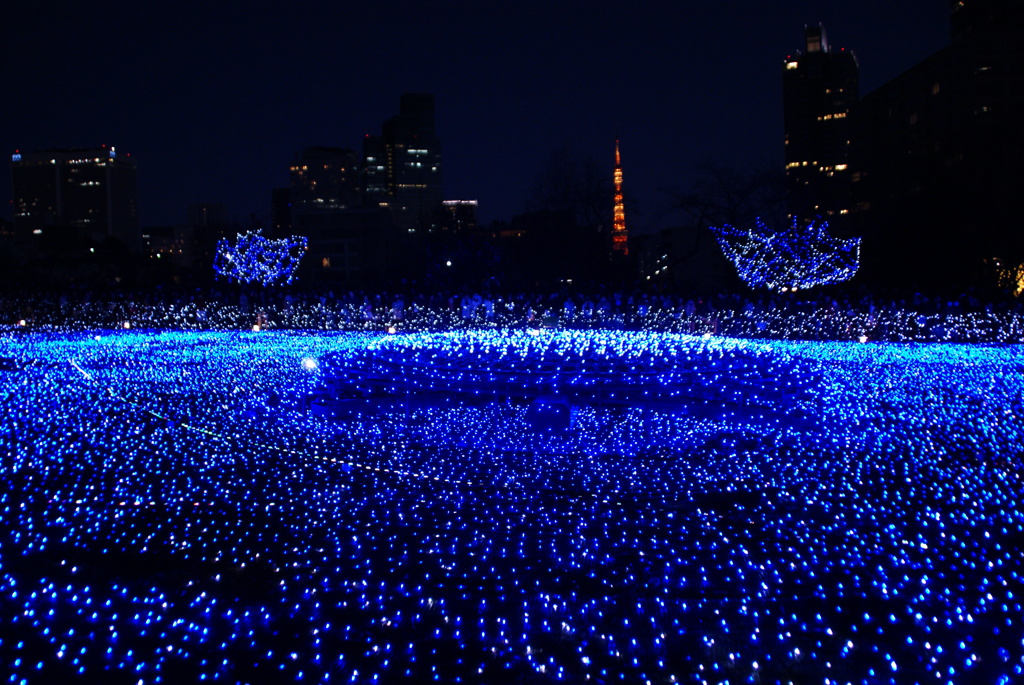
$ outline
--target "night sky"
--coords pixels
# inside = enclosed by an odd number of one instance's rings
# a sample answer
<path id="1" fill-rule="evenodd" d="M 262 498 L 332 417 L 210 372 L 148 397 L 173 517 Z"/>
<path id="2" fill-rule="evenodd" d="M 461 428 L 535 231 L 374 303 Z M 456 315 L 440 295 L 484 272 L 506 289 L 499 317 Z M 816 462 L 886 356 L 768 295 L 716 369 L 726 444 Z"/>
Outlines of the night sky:
<path id="1" fill-rule="evenodd" d="M 709 159 L 731 165 L 782 164 L 781 72 L 784 58 L 802 49 L 803 25 L 824 22 L 832 47 L 853 50 L 860 62 L 862 96 L 948 43 L 948 3 L 944 0 L 785 0 L 738 0 L 614 3 L 603 0 L 505 3 L 405 2 L 130 2 L 110 10 L 111 3 L 21 2 L 2 10 L 5 96 L 0 129 L 4 151 L 110 145 L 137 158 L 142 225 L 185 223 L 189 202 L 224 202 L 232 218 L 269 217 L 271 188 L 287 185 L 287 166 L 300 149 L 314 145 L 351 147 L 361 153 L 361 139 L 396 113 L 402 92 L 434 92 L 438 130 L 443 146 L 445 196 L 480 201 L 480 220 L 506 219 L 521 211 L 530 188 L 555 150 L 567 147 L 580 159 L 593 158 L 612 168 L 615 135 L 621 138 L 625 183 L 636 209 L 629 228 L 639 233 L 668 223 L 666 189 L 685 190 L 694 170 Z M 7 219 L 12 215 L 9 164 L 0 195 Z"/>

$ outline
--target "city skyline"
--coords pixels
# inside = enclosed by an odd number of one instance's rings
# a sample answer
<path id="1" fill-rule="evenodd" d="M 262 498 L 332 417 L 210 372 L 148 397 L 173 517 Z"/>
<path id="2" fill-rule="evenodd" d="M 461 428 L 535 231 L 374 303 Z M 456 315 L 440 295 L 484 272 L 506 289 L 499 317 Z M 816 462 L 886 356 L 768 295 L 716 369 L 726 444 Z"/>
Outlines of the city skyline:
<path id="1" fill-rule="evenodd" d="M 297 9 L 267 3 L 247 4 L 245 13 L 186 4 L 167 14 L 126 5 L 122 11 L 92 12 L 65 2 L 47 10 L 24 6 L 13 11 L 11 90 L 15 97 L 1 128 L 8 151 L 115 145 L 138 160 L 140 222 L 144 225 L 185 223 L 189 203 L 220 202 L 235 219 L 254 214 L 269 225 L 271 189 L 287 184 L 289 165 L 299 151 L 315 145 L 360 149 L 363 136 L 377 134 L 403 92 L 434 93 L 438 136 L 444 141 L 445 199 L 479 199 L 479 220 L 507 219 L 520 211 L 548 159 L 562 147 L 611 169 L 614 140 L 618 135 L 627 164 L 626 196 L 640 209 L 630 215 L 630 232 L 656 229 L 668 197 L 660 190 L 685 188 L 688 175 L 705 161 L 782 166 L 781 63 L 802 48 L 804 25 L 824 23 L 833 45 L 856 53 L 864 95 L 948 43 L 948 3 L 915 1 L 895 9 L 882 2 L 851 3 L 797 2 L 776 9 L 749 2 L 690 7 L 658 2 L 622 15 L 613 3 L 521 6 L 518 13 L 500 14 L 477 7 L 456 13 L 448 4 L 342 8 L 316 3 Z M 9 220 L 12 187 L 8 168 L 0 197 Z"/>

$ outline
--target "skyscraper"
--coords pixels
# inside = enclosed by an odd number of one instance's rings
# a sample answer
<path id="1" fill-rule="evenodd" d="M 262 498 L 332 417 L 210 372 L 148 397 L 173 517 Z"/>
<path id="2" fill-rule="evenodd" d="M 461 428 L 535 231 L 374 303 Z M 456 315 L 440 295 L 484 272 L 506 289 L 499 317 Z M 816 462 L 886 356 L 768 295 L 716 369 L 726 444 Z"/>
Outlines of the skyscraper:
<path id="1" fill-rule="evenodd" d="M 367 207 L 379 207 L 388 209 L 395 224 L 411 232 L 429 226 L 443 199 L 440 140 L 436 134 L 434 119 L 434 99 L 432 94 L 405 94 L 401 97 L 399 114 L 383 123 L 381 136 L 367 136 L 364 140 L 364 201 Z"/>
<path id="2" fill-rule="evenodd" d="M 351 149 L 318 146 L 304 149 L 296 158 L 290 168 L 290 198 L 292 215 L 299 215 L 309 211 L 352 209 L 362 206 L 359 199 L 358 168 L 356 156 Z"/>
<path id="3" fill-rule="evenodd" d="M 850 206 L 850 182 L 849 153 L 850 147 L 849 116 L 858 99 L 858 66 L 854 53 L 841 49 L 835 52 L 829 45 L 824 27 L 818 25 L 805 28 L 805 52 L 785 60 L 783 72 L 785 154 L 789 215 L 803 218 L 824 217 L 833 220 L 848 213 Z"/>
<path id="4" fill-rule="evenodd" d="M 456 233 L 462 233 L 477 227 L 477 220 L 478 200 L 445 200 L 436 215 L 432 229 L 443 232 Z"/>
<path id="5" fill-rule="evenodd" d="M 613 253 L 625 256 L 629 255 L 628 246 L 628 233 L 626 227 L 622 186 L 623 178 L 618 138 L 615 147 L 614 190 L 613 222 L 612 235 L 612 245 Z"/>
<path id="6" fill-rule="evenodd" d="M 364 209 L 359 180 L 359 167 L 355 151 L 345 148 L 317 146 L 304 149 L 290 165 L 290 187 L 275 191 L 273 197 L 273 222 L 275 234 L 283 237 L 293 233 L 307 238 L 306 255 L 300 268 L 301 278 L 312 281 L 327 281 L 349 283 L 376 281 L 394 261 L 389 261 L 389 248 L 394 229 L 386 212 L 375 205 Z"/>
<path id="7" fill-rule="evenodd" d="M 864 237 L 864 276 L 901 285 L 1002 285 L 1016 291 L 1024 290 L 1024 233 L 1020 229 L 1019 193 L 1024 186 L 1024 130 L 1019 117 L 1024 108 L 1024 4 L 1017 0 L 952 0 L 950 10 L 951 43 L 867 95 L 859 102 L 852 124 L 853 200 L 851 229 Z"/>
<path id="8" fill-rule="evenodd" d="M 116 238 L 133 250 L 139 250 L 140 238 L 137 210 L 136 163 L 130 156 L 117 154 L 115 147 L 103 148 L 50 150 L 27 153 L 16 152 L 12 157 L 12 168 L 15 230 L 20 240 L 28 241 L 33 234 L 39 235 L 49 226 L 76 228 L 96 241 L 108 237 Z"/>

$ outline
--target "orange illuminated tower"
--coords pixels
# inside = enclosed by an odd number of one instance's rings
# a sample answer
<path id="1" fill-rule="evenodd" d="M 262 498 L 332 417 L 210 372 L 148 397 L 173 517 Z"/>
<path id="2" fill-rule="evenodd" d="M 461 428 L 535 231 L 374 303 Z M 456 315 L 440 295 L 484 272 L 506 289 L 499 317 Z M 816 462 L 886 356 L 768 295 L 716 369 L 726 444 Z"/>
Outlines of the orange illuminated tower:
<path id="1" fill-rule="evenodd" d="M 623 180 L 618 138 L 615 149 L 614 185 L 614 203 L 612 237 L 612 246 L 613 252 L 624 256 L 628 255 L 628 233 L 626 228 L 622 187 Z"/>

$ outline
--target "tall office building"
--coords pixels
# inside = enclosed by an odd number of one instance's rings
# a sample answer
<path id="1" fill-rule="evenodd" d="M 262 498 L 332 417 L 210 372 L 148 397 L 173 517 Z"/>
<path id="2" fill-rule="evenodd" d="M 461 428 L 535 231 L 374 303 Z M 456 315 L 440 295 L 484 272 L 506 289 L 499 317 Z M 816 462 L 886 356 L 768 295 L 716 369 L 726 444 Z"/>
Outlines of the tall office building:
<path id="1" fill-rule="evenodd" d="M 357 156 L 351 149 L 318 146 L 304 149 L 290 165 L 290 183 L 288 188 L 275 191 L 273 197 L 273 227 L 276 234 L 282 236 L 294 234 L 307 238 L 307 250 L 300 269 L 300 277 L 306 280 L 349 283 L 378 281 L 389 264 L 387 250 L 389 235 L 387 216 L 379 209 L 364 209 L 361 197 Z"/>
<path id="2" fill-rule="evenodd" d="M 12 168 L 15 230 L 20 240 L 29 241 L 32 235 L 41 235 L 47 227 L 75 228 L 93 239 L 116 238 L 134 251 L 140 248 L 140 236 L 137 212 L 136 167 L 130 156 L 117 153 L 114 147 L 50 150 L 27 153 L 16 152 L 12 157 Z"/>
<path id="3" fill-rule="evenodd" d="M 950 10 L 951 43 L 866 96 L 859 103 L 852 124 L 853 142 L 851 167 L 854 171 L 852 229 L 865 237 L 862 270 L 866 276 L 903 285 L 993 285 L 1001 271 L 1014 274 L 1015 283 L 1000 283 L 1015 290 L 1024 289 L 1024 233 L 1020 229 L 1018 198 L 1024 186 L 1024 130 L 1019 119 L 1024 107 L 1024 4 L 1017 0 L 952 0 Z"/>
<path id="4" fill-rule="evenodd" d="M 388 209 L 395 224 L 409 231 L 429 227 L 443 200 L 441 164 L 441 144 L 436 132 L 434 120 L 434 99 L 432 94 L 405 94 L 401 97 L 399 114 L 385 122 L 380 136 L 368 136 L 364 139 L 363 188 L 365 206 Z"/>
<path id="5" fill-rule="evenodd" d="M 462 233 L 477 228 L 477 220 L 478 200 L 444 200 L 435 215 L 432 230 L 451 233 Z"/>
<path id="6" fill-rule="evenodd" d="M 312 211 L 351 209 L 360 207 L 358 176 L 359 172 L 356 154 L 350 149 L 318 146 L 304 149 L 290 166 L 290 198 L 292 215 L 298 215 Z"/>
<path id="7" fill-rule="evenodd" d="M 829 45 L 824 27 L 818 25 L 805 28 L 805 52 L 785 60 L 783 74 L 785 153 L 789 214 L 806 220 L 820 215 L 832 221 L 848 212 L 850 205 L 850 179 L 849 156 L 850 144 L 849 121 L 851 110 L 858 101 L 859 82 L 857 61 L 852 52 L 841 49 L 835 52 Z"/>

